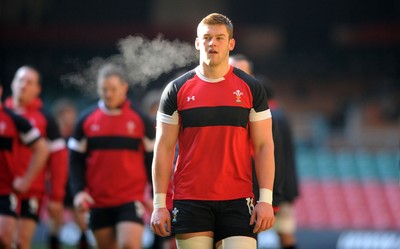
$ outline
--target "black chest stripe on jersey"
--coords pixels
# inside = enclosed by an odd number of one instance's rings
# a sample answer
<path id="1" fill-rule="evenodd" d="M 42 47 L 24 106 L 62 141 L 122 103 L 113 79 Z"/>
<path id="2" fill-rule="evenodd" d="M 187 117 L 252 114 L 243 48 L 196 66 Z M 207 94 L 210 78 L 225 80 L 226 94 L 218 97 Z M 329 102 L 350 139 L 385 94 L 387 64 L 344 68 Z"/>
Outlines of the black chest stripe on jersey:
<path id="1" fill-rule="evenodd" d="M 246 128 L 248 123 L 250 110 L 245 108 L 238 107 L 224 106 L 217 107 L 202 107 L 189 109 L 180 111 L 181 120 L 183 128 L 193 127 L 216 126 L 237 126 L 241 127 Z"/>
<path id="2" fill-rule="evenodd" d="M 6 137 L 0 137 L 0 150 L 3 150 L 12 151 L 12 138 Z"/>
<path id="3" fill-rule="evenodd" d="M 106 136 L 100 136 L 96 137 L 92 137 L 88 138 L 88 150 L 118 150 L 118 149 L 122 150 L 126 149 L 127 150 L 132 150 L 136 151 L 138 150 L 141 139 L 138 139 L 126 137 Z"/>

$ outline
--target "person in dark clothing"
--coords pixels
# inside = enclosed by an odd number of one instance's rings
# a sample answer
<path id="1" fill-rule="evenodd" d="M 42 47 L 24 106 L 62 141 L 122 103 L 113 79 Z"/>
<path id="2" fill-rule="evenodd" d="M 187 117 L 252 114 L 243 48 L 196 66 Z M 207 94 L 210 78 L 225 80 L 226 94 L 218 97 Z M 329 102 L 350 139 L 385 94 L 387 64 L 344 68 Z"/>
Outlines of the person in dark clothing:
<path id="1" fill-rule="evenodd" d="M 293 206 L 293 202 L 299 196 L 297 175 L 296 171 L 294 146 L 290 124 L 284 112 L 280 107 L 274 96 L 271 85 L 264 81 L 263 83 L 268 99 L 268 104 L 271 110 L 272 118 L 272 130 L 274 142 L 275 170 L 273 205 L 276 212 L 276 222 L 274 227 L 280 238 L 282 248 L 287 249 L 291 249 L 296 248 L 295 234 L 295 220 Z M 254 76 L 252 62 L 243 54 L 230 55 L 230 64 L 244 71 L 249 74 Z M 258 187 L 257 180 L 254 176 L 253 187 L 256 197 L 258 194 Z"/>

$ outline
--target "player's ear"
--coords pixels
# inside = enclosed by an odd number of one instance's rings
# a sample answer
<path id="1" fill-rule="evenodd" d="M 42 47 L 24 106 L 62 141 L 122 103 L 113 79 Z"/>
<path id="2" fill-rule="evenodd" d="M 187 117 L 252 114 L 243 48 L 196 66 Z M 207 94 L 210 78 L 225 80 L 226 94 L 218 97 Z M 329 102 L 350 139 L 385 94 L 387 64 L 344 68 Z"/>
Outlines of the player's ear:
<path id="1" fill-rule="evenodd" d="M 229 41 L 229 51 L 232 51 L 234 49 L 235 45 L 236 42 L 234 38 L 231 38 Z"/>
<path id="2" fill-rule="evenodd" d="M 195 41 L 195 48 L 198 50 L 200 50 L 200 42 L 198 38 L 196 38 Z"/>
<path id="3" fill-rule="evenodd" d="M 125 81 L 121 82 L 124 84 L 122 84 L 124 92 L 127 93 L 128 91 L 129 86 L 127 82 Z"/>

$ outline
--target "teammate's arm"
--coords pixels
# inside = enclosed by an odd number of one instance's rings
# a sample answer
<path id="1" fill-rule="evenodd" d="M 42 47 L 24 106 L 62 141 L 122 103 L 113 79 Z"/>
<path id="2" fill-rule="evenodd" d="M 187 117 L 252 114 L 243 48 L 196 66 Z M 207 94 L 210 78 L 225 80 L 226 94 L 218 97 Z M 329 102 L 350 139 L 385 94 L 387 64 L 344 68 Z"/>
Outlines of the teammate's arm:
<path id="1" fill-rule="evenodd" d="M 93 198 L 85 191 L 86 185 L 86 170 L 87 146 L 87 138 L 84 131 L 83 126 L 86 116 L 83 115 L 78 121 L 75 127 L 73 136 L 68 140 L 69 158 L 69 184 L 71 191 L 73 197 L 74 195 L 74 205 L 77 210 L 85 212 L 89 210 L 89 204 L 93 204 L 94 202 Z"/>
<path id="2" fill-rule="evenodd" d="M 47 169 L 50 174 L 50 183 L 49 196 L 51 202 L 57 202 L 62 205 L 65 193 L 65 186 L 67 182 L 68 174 L 68 152 L 66 147 L 65 140 L 61 137 L 59 129 L 55 120 L 53 116 L 49 114 L 45 113 L 46 118 L 47 122 L 47 126 L 46 130 L 48 147 L 50 152 L 48 162 L 48 169 Z"/>
<path id="3" fill-rule="evenodd" d="M 45 140 L 41 137 L 40 132 L 37 128 L 31 126 L 31 124 L 27 120 L 22 117 L 11 112 L 8 112 L 12 117 L 19 133 L 19 137 L 23 144 L 29 146 L 32 151 L 32 155 L 30 159 L 28 167 L 23 176 L 16 177 L 13 182 L 13 187 L 16 192 L 26 192 L 29 188 L 32 182 L 38 173 L 42 170 L 45 165 L 46 160 L 48 159 L 49 151 Z"/>
<path id="4" fill-rule="evenodd" d="M 254 230 L 255 233 L 271 228 L 274 222 L 274 215 L 272 205 L 272 194 L 275 168 L 274 155 L 274 146 L 272 132 L 272 118 L 266 119 L 254 122 L 250 122 L 250 134 L 254 145 L 255 157 L 254 155 L 256 174 L 260 189 L 260 199 L 255 207 L 254 211 L 251 218 L 251 224 L 256 223 Z"/>
<path id="5" fill-rule="evenodd" d="M 30 146 L 32 152 L 32 156 L 29 163 L 27 170 L 22 177 L 18 177 L 14 180 L 13 185 L 14 189 L 18 192 L 26 192 L 29 188 L 32 182 L 36 176 L 43 168 L 48 157 L 49 152 L 46 141 L 42 138 L 40 138 L 34 142 Z"/>
<path id="6" fill-rule="evenodd" d="M 170 236 L 171 226 L 170 214 L 166 207 L 166 195 L 171 177 L 177 139 L 179 131 L 179 125 L 163 123 L 159 121 L 157 123 L 157 129 L 152 170 L 153 183 L 154 201 L 154 209 L 151 221 L 153 231 L 160 236 Z"/>

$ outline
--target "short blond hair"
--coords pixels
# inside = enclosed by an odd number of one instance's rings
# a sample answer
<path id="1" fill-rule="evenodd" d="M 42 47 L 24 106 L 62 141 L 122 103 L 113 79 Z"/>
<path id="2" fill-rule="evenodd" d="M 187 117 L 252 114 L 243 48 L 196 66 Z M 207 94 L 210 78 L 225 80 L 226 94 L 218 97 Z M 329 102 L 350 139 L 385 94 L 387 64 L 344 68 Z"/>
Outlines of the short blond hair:
<path id="1" fill-rule="evenodd" d="M 221 24 L 226 26 L 229 35 L 229 39 L 233 38 L 233 25 L 230 19 L 226 16 L 222 14 L 216 13 L 212 13 L 202 19 L 200 23 L 198 24 L 197 31 L 198 32 L 201 25 L 219 25 Z"/>

